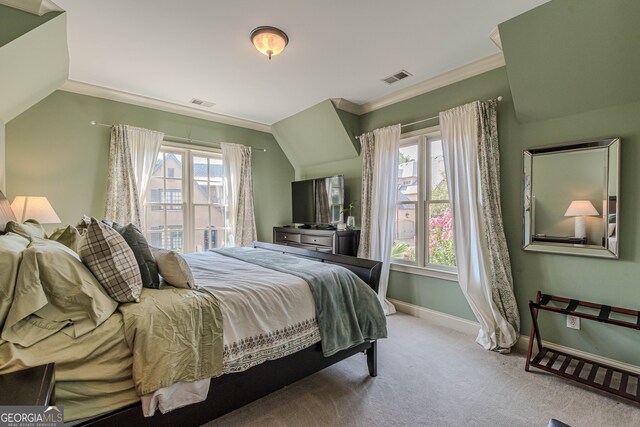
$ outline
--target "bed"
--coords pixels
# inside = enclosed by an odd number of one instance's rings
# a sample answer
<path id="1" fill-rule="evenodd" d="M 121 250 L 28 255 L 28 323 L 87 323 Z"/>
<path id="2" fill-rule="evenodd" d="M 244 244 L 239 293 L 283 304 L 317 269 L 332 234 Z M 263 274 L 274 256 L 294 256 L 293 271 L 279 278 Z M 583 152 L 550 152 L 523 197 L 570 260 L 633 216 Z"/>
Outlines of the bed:
<path id="1" fill-rule="evenodd" d="M 248 267 L 243 257 L 263 257 L 262 263 L 272 264 L 272 256 L 284 262 L 303 265 L 306 270 L 320 268 L 328 270 L 340 266 L 345 267 L 368 285 L 367 293 L 377 292 L 381 264 L 375 261 L 315 252 L 292 247 L 256 242 L 254 248 L 225 253 L 195 254 L 186 257 L 199 284 L 198 294 L 209 293 L 216 295 L 222 309 L 225 328 L 224 359 L 218 370 L 205 372 L 207 378 L 193 377 L 197 380 L 186 384 L 207 384 L 206 400 L 176 409 L 164 414 L 158 413 L 145 418 L 140 400 L 141 390 L 168 389 L 174 386 L 167 381 L 149 386 L 139 384 L 139 378 L 152 377 L 154 365 L 162 365 L 166 355 L 160 353 L 160 358 L 147 357 L 148 350 L 140 351 L 132 344 L 133 338 L 144 337 L 144 329 L 130 332 L 130 318 L 141 317 L 145 309 L 151 312 L 156 299 L 173 298 L 193 300 L 195 292 L 152 290 L 143 292 L 142 304 L 123 304 L 105 321 L 92 331 L 78 338 L 59 332 L 29 348 L 0 341 L 0 372 L 6 372 L 46 362 L 61 360 L 67 361 L 56 366 L 56 394 L 60 405 L 67 404 L 75 425 L 199 425 L 225 414 L 348 357 L 361 353 L 365 353 L 369 375 L 377 376 L 377 340 L 366 338 L 349 347 L 332 342 L 334 338 L 327 335 L 320 342 L 320 332 L 325 333 L 327 320 L 314 324 L 314 308 L 299 309 L 310 301 L 300 286 L 302 276 L 289 277 L 291 289 L 297 289 L 298 300 L 285 300 L 275 313 L 285 313 L 295 325 L 269 335 L 269 339 L 244 338 L 248 335 L 238 325 L 255 330 L 264 319 L 280 316 L 262 313 L 256 298 L 260 299 L 261 286 L 271 287 L 280 286 L 287 273 L 275 270 L 269 273 L 261 263 Z M 226 283 L 234 283 L 233 271 L 238 272 L 241 283 L 249 276 L 260 277 L 262 284 L 247 281 L 245 295 L 257 320 L 236 321 L 242 310 L 223 294 L 230 292 Z M 0 231 L 8 220 L 13 220 L 8 204 L 0 192 Z M 198 315 L 196 321 L 204 328 L 217 320 Z M 188 343 L 188 354 L 206 353 Z M 91 341 L 90 349 L 83 353 L 83 341 Z M 288 341 L 279 342 L 283 335 L 292 336 Z M 146 348 L 155 345 L 156 341 L 150 341 Z M 169 306 L 182 307 L 173 301 Z M 250 349 L 243 353 L 238 347 Z M 224 266 L 224 270 L 216 270 L 217 266 Z M 163 313 L 166 306 L 159 306 Z"/>

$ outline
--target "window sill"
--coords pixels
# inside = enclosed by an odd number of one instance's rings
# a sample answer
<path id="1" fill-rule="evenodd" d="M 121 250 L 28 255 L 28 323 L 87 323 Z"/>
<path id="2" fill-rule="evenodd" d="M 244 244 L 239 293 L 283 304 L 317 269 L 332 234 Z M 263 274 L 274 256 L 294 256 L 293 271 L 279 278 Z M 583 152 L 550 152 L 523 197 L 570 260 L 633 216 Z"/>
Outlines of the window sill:
<path id="1" fill-rule="evenodd" d="M 430 268 L 420 267 L 412 265 L 393 263 L 391 263 L 390 268 L 392 271 L 396 271 L 418 275 L 437 278 L 445 280 L 457 282 L 458 280 L 458 276 L 456 272 L 452 272 L 446 271 Z"/>

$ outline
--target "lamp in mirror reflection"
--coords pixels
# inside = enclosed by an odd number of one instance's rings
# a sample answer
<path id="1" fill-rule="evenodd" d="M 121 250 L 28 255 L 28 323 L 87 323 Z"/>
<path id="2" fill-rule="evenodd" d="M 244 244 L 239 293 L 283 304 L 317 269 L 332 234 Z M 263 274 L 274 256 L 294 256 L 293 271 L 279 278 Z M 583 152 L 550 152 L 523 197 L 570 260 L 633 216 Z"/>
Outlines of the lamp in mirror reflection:
<path id="1" fill-rule="evenodd" d="M 11 207 L 18 221 L 22 223 L 29 219 L 35 220 L 42 224 L 56 224 L 62 222 L 46 197 L 40 196 L 16 196 L 12 203 Z"/>
<path id="2" fill-rule="evenodd" d="M 599 216 L 598 212 L 591 202 L 587 200 L 573 200 L 564 215 L 567 217 L 575 217 L 575 226 L 574 237 L 582 238 L 586 237 L 586 225 L 585 216 Z"/>

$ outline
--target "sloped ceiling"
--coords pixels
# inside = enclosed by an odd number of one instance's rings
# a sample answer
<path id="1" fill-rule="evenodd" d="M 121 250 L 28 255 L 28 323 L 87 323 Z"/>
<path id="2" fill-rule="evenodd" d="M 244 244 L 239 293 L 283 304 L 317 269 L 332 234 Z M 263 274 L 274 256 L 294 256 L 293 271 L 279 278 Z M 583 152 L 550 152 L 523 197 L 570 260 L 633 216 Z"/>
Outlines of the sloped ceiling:
<path id="1" fill-rule="evenodd" d="M 498 25 L 515 109 L 518 120 L 524 122 L 543 120 L 640 100 L 640 4 L 640 0 L 554 0 Z"/>
<path id="2" fill-rule="evenodd" d="M 278 143 L 285 153 L 291 164 L 297 169 L 308 166 L 317 165 L 357 157 L 359 153 L 359 144 L 354 136 L 359 132 L 359 117 L 349 112 L 336 109 L 331 100 L 326 100 L 318 104 L 272 125 L 272 132 Z"/>
<path id="3" fill-rule="evenodd" d="M 18 9 L 34 14 L 41 16 L 50 12 L 62 12 L 63 10 L 57 5 L 53 2 L 49 0 L 0 0 L 0 4 L 2 4 Z"/>
<path id="4" fill-rule="evenodd" d="M 57 89 L 68 77 L 69 60 L 66 33 L 66 14 L 58 14 L 35 28 L 0 46 L 0 76 L 0 121 L 6 123 L 32 106 Z M 17 13 L 28 15 L 24 12 L 12 10 Z M 22 28 L 31 29 L 30 24 Z M 3 9 L 3 16 L 7 10 Z M 13 32 L 14 36 L 20 32 Z"/>

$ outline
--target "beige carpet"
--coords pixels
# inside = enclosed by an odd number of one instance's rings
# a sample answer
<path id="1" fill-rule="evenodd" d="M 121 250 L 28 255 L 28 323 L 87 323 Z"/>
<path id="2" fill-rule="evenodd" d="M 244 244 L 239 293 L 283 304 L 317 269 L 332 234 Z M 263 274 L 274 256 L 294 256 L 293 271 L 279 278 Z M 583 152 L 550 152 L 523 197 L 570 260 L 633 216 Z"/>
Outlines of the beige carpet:
<path id="1" fill-rule="evenodd" d="M 556 418 L 574 427 L 591 426 L 640 426 L 640 405 L 636 405 L 539 371 L 528 373 L 524 371 L 524 354 L 501 355 L 482 350 L 470 336 L 431 325 L 427 321 L 403 314 L 388 317 L 390 338 L 379 343 L 379 376 L 371 379 L 367 373 L 365 356 L 357 355 L 205 425 L 208 426 L 470 426 L 546 426 L 550 418 Z"/>

